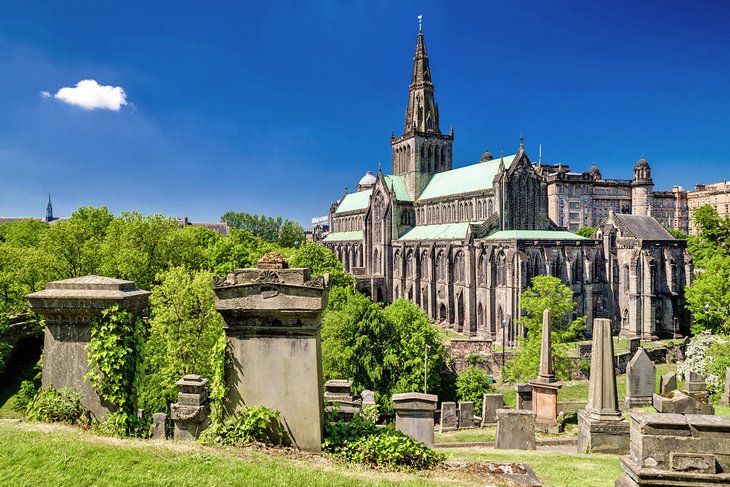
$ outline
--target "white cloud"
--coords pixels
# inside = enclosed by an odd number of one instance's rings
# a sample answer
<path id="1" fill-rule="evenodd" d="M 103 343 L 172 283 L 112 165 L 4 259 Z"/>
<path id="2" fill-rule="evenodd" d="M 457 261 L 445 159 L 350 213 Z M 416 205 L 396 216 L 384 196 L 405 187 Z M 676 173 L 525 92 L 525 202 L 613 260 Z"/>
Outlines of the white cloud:
<path id="1" fill-rule="evenodd" d="M 99 85 L 96 80 L 90 79 L 79 81 L 74 88 L 66 87 L 61 88 L 53 97 L 71 105 L 75 105 L 88 110 L 103 109 L 115 111 L 119 111 L 122 106 L 127 105 L 126 94 L 121 86 Z M 47 92 L 41 92 L 45 97 Z"/>
<path id="2" fill-rule="evenodd" d="M 50 98 L 51 96 L 51 94 L 47 91 L 41 91 L 40 93 L 43 98 Z"/>

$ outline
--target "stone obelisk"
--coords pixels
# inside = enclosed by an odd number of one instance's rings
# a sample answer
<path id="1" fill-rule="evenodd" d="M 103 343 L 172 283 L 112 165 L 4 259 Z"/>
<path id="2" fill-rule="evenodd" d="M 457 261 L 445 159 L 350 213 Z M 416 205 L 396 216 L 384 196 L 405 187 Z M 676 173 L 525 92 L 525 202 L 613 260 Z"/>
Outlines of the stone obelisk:
<path id="1" fill-rule="evenodd" d="M 614 353 L 610 320 L 597 318 L 593 322 L 593 333 L 588 402 L 584 410 L 578 412 L 579 433 L 578 444 L 578 452 L 582 453 L 593 452 L 622 454 L 628 452 L 629 442 L 629 424 L 624 419 L 618 407 L 617 390 L 614 366 Z"/>
<path id="2" fill-rule="evenodd" d="M 533 395 L 532 407 L 536 417 L 536 429 L 541 431 L 554 432 L 562 432 L 562 424 L 557 423 L 557 393 L 562 384 L 555 380 L 551 343 L 551 323 L 549 310 L 545 309 L 543 315 L 541 346 L 540 368 L 538 378 L 528 382 L 532 387 Z"/>

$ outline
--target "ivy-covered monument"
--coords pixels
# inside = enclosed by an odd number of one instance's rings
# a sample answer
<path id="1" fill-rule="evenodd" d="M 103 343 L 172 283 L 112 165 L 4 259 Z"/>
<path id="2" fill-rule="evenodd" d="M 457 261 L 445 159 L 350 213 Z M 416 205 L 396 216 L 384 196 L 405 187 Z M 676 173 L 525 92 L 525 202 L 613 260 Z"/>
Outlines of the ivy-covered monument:
<path id="1" fill-rule="evenodd" d="M 628 287 L 632 292 L 649 293 L 653 288 L 680 294 L 662 304 L 661 320 L 655 319 L 654 312 L 642 311 L 643 326 L 630 328 L 627 320 L 627 334 L 671 335 L 677 317 L 678 331 L 686 331 L 689 323 L 682 310 L 681 290 L 691 277 L 691 263 L 683 245 L 667 234 L 651 242 L 657 272 L 621 274 L 609 263 L 609 250 L 600 238 L 584 238 L 559 227 L 548 215 L 547 182 L 541 174 L 540 163 L 532 164 L 521 140 L 516 154 L 495 157 L 487 150 L 477 163 L 454 169 L 452 158 L 454 130 L 443 134 L 423 32 L 418 33 L 403 134 L 391 137 L 392 174 L 366 172 L 354 193 L 346 194 L 330 208 L 330 232 L 322 242 L 337 253 L 346 270 L 355 277 L 358 288 L 382 303 L 403 297 L 417 304 L 434 319 L 448 323 L 464 334 L 511 342 L 524 332 L 516 324 L 520 315 L 519 294 L 527 288 L 532 277 L 545 274 L 559 277 L 574 293 L 578 313 L 587 317 L 589 335 L 594 317 L 620 319 L 623 309 L 611 289 Z M 672 275 L 670 286 L 661 280 L 668 280 L 671 264 L 683 271 Z M 641 280 L 626 285 L 623 279 Z M 675 264 L 664 263 L 669 254 Z"/>

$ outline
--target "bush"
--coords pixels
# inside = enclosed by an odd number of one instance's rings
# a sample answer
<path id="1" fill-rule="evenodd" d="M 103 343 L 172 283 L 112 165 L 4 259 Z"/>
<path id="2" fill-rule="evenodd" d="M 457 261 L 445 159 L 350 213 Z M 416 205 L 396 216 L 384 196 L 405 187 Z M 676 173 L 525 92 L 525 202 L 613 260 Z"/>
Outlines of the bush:
<path id="1" fill-rule="evenodd" d="M 483 395 L 492 391 L 493 389 L 488 381 L 487 373 L 473 364 L 462 371 L 458 376 L 456 380 L 457 395 L 458 401 L 473 401 L 474 405 L 475 411 L 481 411 L 483 399 Z"/>
<path id="2" fill-rule="evenodd" d="M 261 406 L 252 407 L 245 407 L 237 412 L 237 417 L 224 422 L 214 423 L 201 434 L 200 441 L 206 444 L 216 444 L 234 446 L 242 446 L 250 443 L 257 442 L 273 445 L 281 445 L 284 439 L 283 428 L 280 422 L 280 412 Z"/>
<path id="3" fill-rule="evenodd" d="M 335 423 L 327 423 L 325 427 L 325 440 L 323 444 L 323 450 L 337 457 L 347 461 L 394 469 L 401 468 L 424 469 L 432 468 L 443 461 L 445 457 L 410 437 L 388 426 L 379 428 L 362 414 L 356 414 L 350 422 L 339 421 Z"/>
<path id="4" fill-rule="evenodd" d="M 4 342 L 0 342 L 0 377 L 4 374 L 10 354 L 12 350 L 12 346 Z"/>
<path id="5" fill-rule="evenodd" d="M 85 413 L 80 401 L 81 394 L 69 388 L 57 389 L 49 388 L 39 390 L 26 406 L 25 410 L 27 418 L 34 421 L 53 422 L 60 422 L 68 424 L 73 424 L 80 420 Z"/>
<path id="6" fill-rule="evenodd" d="M 37 385 L 32 381 L 24 380 L 21 384 L 19 391 L 15 394 L 12 406 L 12 409 L 18 412 L 25 413 L 28 404 L 30 403 L 37 392 Z"/>
<path id="7" fill-rule="evenodd" d="M 677 373 L 683 376 L 689 369 L 705 377 L 708 391 L 713 394 L 723 392 L 725 377 L 725 367 L 730 365 L 730 340 L 718 335 L 713 335 L 708 329 L 692 338 L 686 350 L 685 361 L 678 366 Z"/>

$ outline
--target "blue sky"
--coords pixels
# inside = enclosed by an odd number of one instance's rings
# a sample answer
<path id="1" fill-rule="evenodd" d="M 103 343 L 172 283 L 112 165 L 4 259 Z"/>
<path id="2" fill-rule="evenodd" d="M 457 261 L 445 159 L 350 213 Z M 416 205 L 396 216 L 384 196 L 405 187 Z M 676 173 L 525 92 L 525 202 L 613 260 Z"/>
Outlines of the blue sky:
<path id="1" fill-rule="evenodd" d="M 307 224 L 310 218 L 327 212 L 330 202 L 355 185 L 365 170 L 390 169 L 390 132 L 401 133 L 420 13 L 424 15 L 424 28 L 443 131 L 455 127 L 454 162 L 458 166 L 476 162 L 486 146 L 494 154 L 515 152 L 522 134 L 529 155 L 535 160 L 541 143 L 544 161 L 583 170 L 596 162 L 605 177 L 630 178 L 635 161 L 644 153 L 651 165 L 656 190 L 730 178 L 730 28 L 729 2 L 563 2 L 559 1 L 391 2 L 382 1 L 248 2 L 44 2 L 5 0 L 0 5 L 0 216 L 43 216 L 47 193 L 52 192 L 56 215 L 67 215 L 80 205 L 106 205 L 114 212 L 133 210 L 215 221 L 228 209 L 288 217 Z M 88 110 L 53 97 L 59 90 L 93 78 L 100 85 L 123 88 L 126 104 L 110 109 Z"/>

